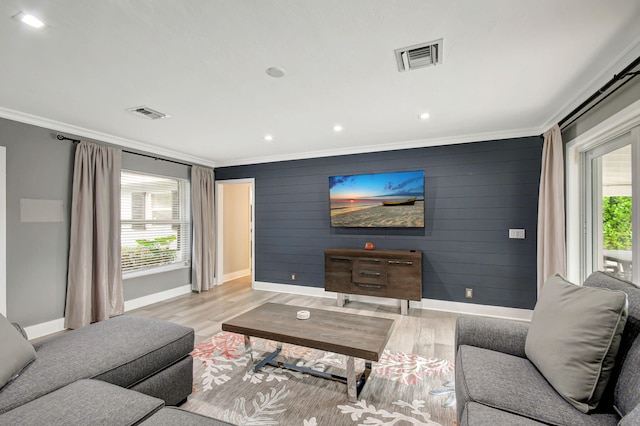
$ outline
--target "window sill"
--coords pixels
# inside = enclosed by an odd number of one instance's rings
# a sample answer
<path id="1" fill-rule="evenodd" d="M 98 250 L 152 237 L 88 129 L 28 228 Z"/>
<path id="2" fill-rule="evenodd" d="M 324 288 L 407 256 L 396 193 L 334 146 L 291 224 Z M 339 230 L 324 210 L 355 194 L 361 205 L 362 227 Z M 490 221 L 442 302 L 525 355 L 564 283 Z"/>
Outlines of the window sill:
<path id="1" fill-rule="evenodd" d="M 145 276 L 157 274 L 168 272 L 176 270 L 190 268 L 190 265 L 186 264 L 173 264 L 171 265 L 161 266 L 137 271 L 125 273 L 122 274 L 122 279 L 125 280 L 132 279 Z"/>

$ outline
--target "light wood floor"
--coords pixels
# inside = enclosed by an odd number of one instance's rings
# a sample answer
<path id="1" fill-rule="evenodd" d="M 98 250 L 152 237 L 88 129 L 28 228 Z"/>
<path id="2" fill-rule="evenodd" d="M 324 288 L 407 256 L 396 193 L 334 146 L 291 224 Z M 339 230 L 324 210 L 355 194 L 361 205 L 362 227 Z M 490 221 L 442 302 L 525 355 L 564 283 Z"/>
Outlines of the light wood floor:
<path id="1" fill-rule="evenodd" d="M 256 290 L 252 290 L 249 277 L 231 281 L 200 294 L 192 293 L 127 312 L 128 315 L 142 316 L 166 320 L 194 328 L 196 336 L 196 344 L 221 331 L 222 322 L 266 302 L 282 303 L 304 307 L 316 308 L 388 318 L 395 320 L 394 328 L 386 349 L 396 352 L 416 353 L 423 356 L 454 360 L 454 335 L 456 314 L 410 308 L 408 316 L 399 315 L 399 307 L 377 304 L 357 302 L 349 302 L 343 307 L 337 307 L 335 299 L 296 295 Z"/>

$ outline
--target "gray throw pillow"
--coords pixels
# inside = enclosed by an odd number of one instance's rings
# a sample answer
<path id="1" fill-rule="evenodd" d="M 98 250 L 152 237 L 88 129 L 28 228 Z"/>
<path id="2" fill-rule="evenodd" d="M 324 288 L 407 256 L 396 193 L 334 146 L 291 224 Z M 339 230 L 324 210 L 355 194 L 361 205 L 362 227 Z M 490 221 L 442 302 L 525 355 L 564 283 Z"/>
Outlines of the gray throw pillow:
<path id="1" fill-rule="evenodd" d="M 36 358 L 36 353 L 33 347 L 11 323 L 0 313 L 0 342 L 3 342 L 0 346 L 0 388 L 17 376 L 24 368 Z"/>
<path id="2" fill-rule="evenodd" d="M 625 292 L 600 288 L 578 286 L 568 282 L 557 275 L 546 281 L 535 306 L 525 345 L 525 353 L 547 380 L 560 395 L 579 410 L 585 413 L 596 408 L 609 378 L 620 343 L 622 333 L 627 317 L 627 296 Z"/>

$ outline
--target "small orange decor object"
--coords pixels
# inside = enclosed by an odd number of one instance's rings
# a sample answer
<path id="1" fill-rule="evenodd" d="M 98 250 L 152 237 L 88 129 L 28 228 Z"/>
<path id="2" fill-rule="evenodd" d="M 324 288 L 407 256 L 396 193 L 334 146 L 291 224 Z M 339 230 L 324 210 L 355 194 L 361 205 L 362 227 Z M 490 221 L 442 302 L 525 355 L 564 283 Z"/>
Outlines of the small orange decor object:
<path id="1" fill-rule="evenodd" d="M 368 250 L 374 250 L 375 246 L 373 242 L 366 242 L 365 245 L 365 249 Z"/>

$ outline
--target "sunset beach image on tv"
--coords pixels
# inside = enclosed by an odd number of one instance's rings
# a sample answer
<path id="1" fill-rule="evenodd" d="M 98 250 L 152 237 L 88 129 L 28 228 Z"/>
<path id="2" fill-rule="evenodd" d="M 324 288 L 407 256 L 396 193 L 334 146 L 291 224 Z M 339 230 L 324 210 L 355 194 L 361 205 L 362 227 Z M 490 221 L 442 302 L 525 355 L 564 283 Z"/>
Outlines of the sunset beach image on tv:
<path id="1" fill-rule="evenodd" d="M 424 227 L 424 171 L 409 171 L 353 175 L 335 176 L 329 177 L 330 211 L 331 227 L 363 227 L 416 228 Z"/>

